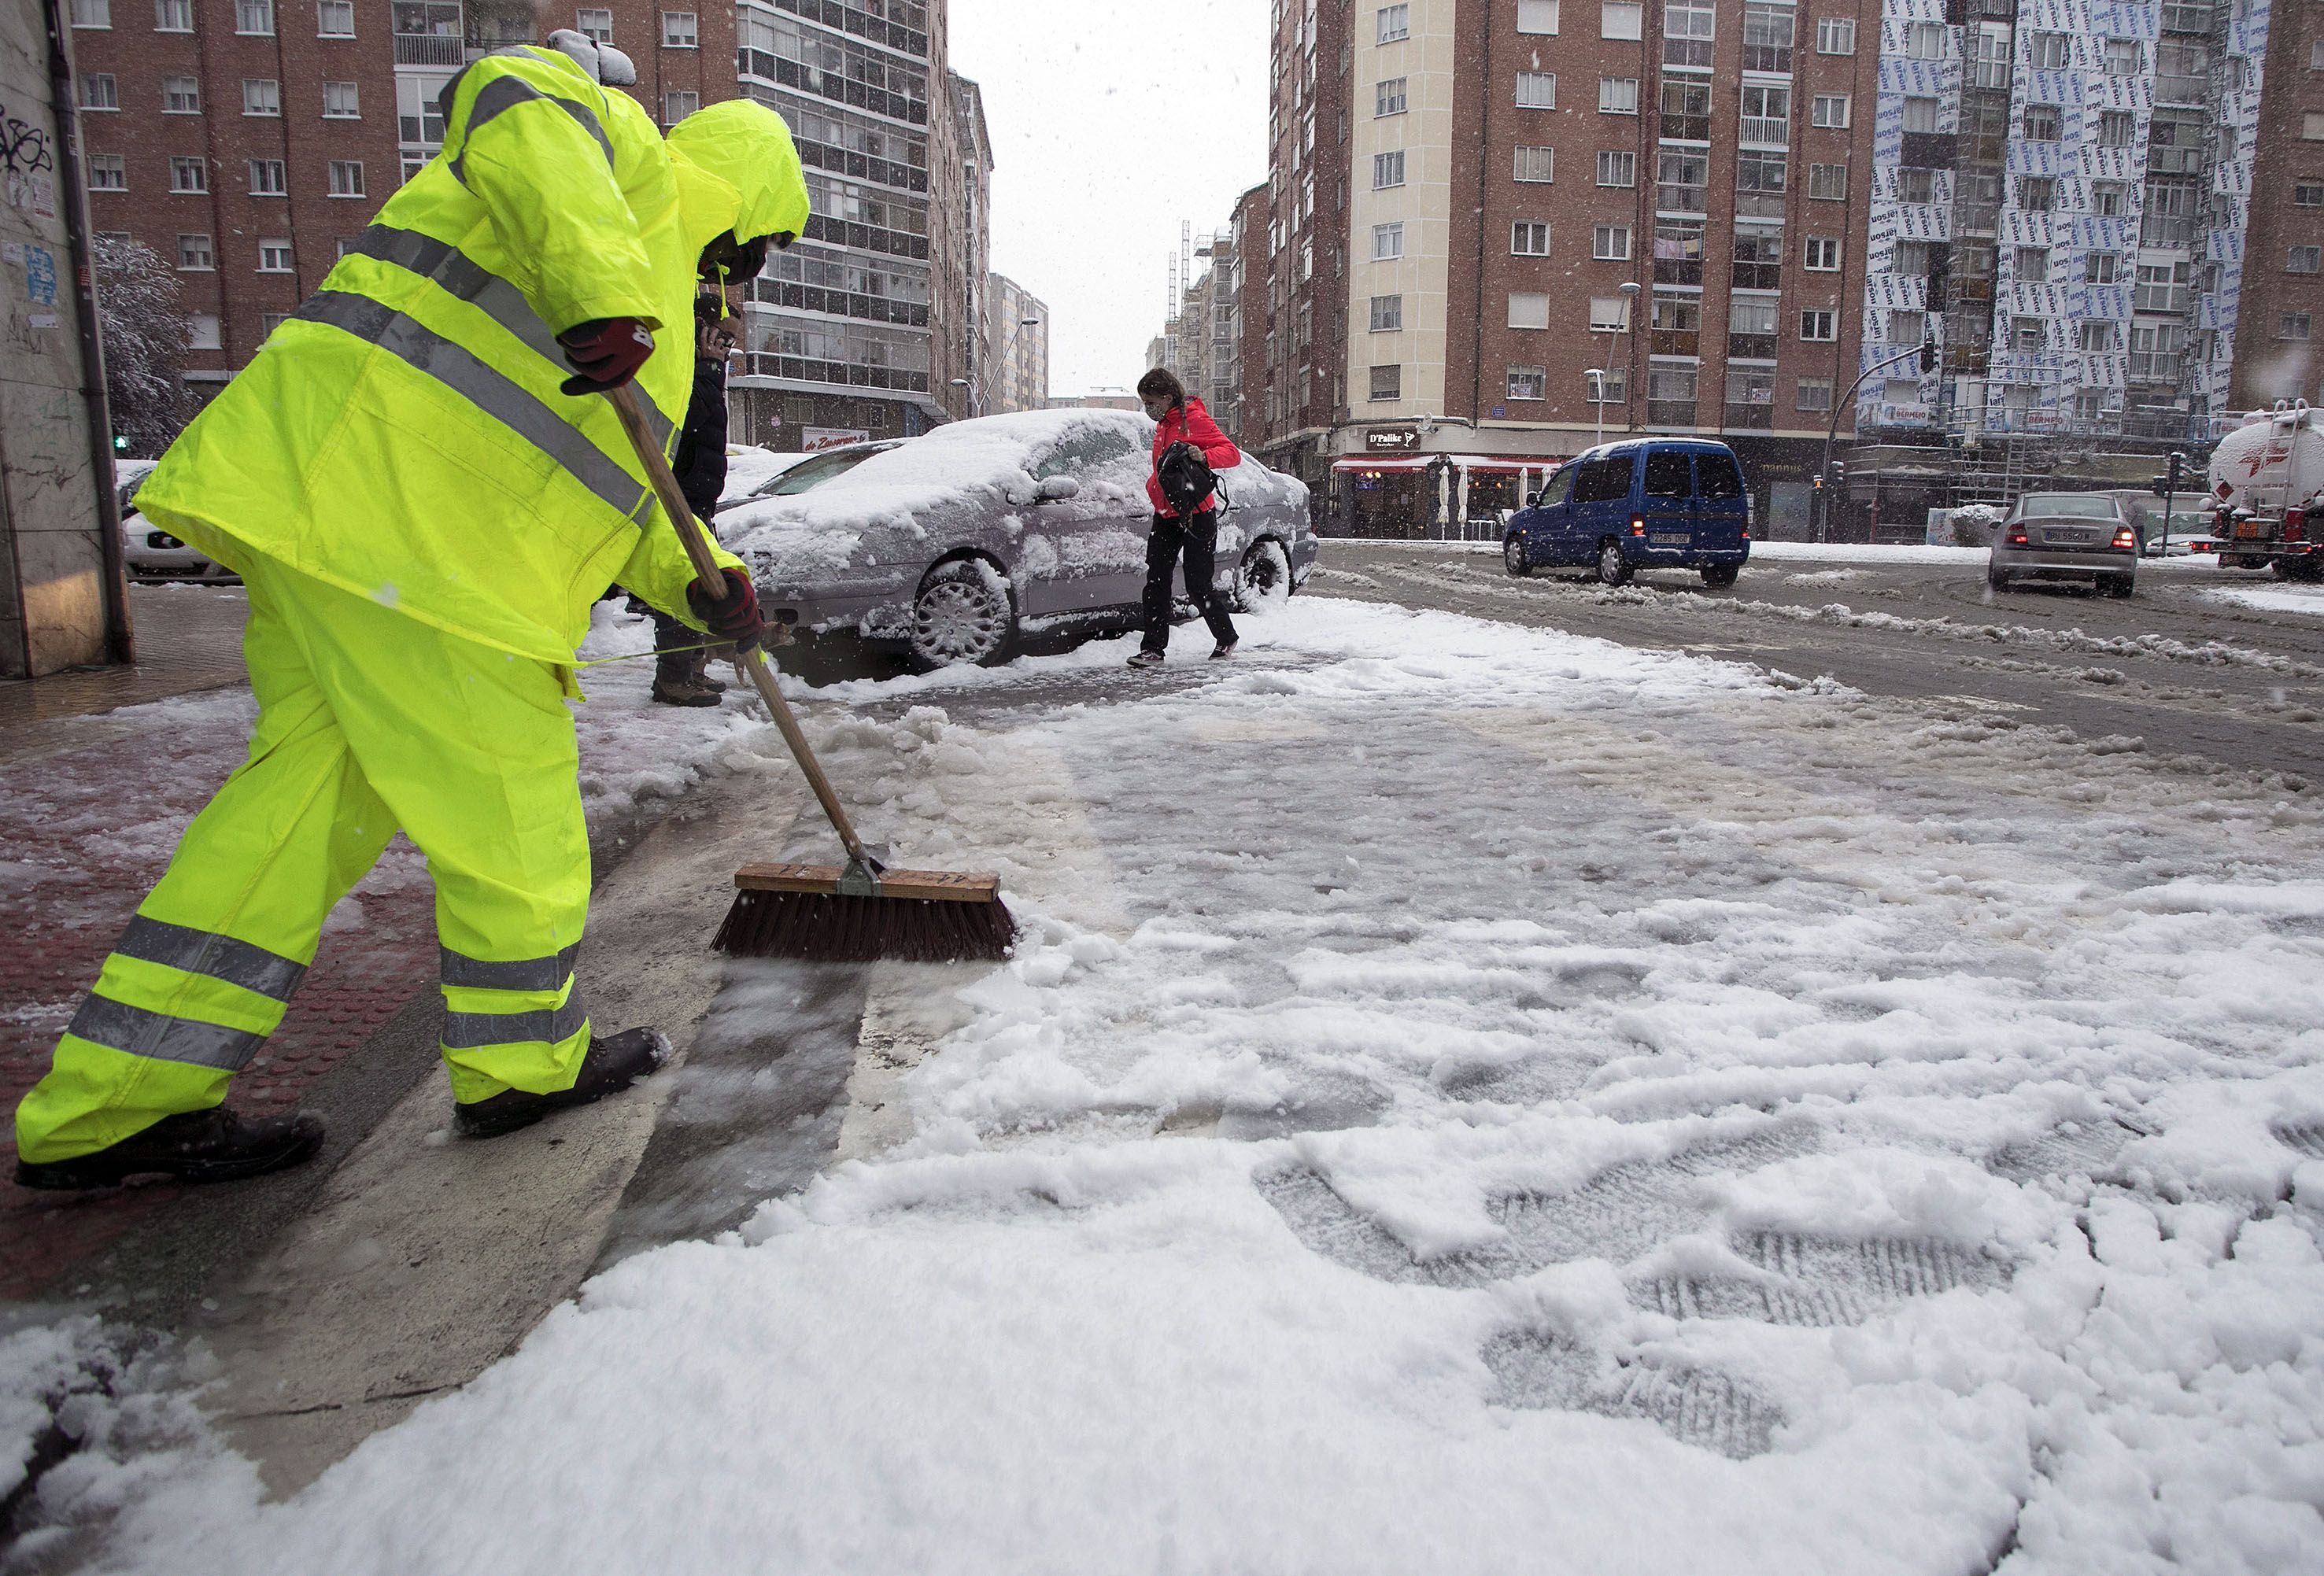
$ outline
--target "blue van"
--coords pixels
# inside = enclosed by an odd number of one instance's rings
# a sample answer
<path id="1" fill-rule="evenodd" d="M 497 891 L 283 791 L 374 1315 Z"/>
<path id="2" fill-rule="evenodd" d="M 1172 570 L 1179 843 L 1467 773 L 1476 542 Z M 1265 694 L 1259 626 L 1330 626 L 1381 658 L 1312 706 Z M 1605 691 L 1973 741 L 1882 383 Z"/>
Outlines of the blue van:
<path id="1" fill-rule="evenodd" d="M 1695 568 L 1710 587 L 1731 586 L 1749 554 L 1752 507 L 1738 459 L 1729 446 L 1714 440 L 1653 438 L 1599 446 L 1567 462 L 1508 523 L 1503 551 L 1508 574 L 1521 577 L 1540 567 L 1589 566 L 1605 584 L 1621 585 L 1639 567 Z"/>

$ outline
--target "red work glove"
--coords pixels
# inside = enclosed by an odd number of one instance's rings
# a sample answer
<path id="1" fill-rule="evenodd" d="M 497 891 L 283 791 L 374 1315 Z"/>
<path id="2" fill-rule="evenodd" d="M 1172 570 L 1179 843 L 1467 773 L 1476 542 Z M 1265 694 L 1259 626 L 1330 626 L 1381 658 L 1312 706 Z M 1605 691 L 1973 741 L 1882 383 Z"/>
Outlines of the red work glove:
<path id="1" fill-rule="evenodd" d="M 632 318 L 616 318 L 580 323 L 558 336 L 567 361 L 578 374 L 563 382 L 560 392 L 571 397 L 612 390 L 630 382 L 655 348 L 651 335 L 641 320 Z"/>
<path id="2" fill-rule="evenodd" d="M 733 644 L 739 652 L 760 646 L 766 631 L 751 579 L 742 571 L 732 567 L 724 569 L 725 594 L 715 598 L 706 595 L 698 585 L 689 587 L 687 594 L 690 608 L 715 638 Z"/>

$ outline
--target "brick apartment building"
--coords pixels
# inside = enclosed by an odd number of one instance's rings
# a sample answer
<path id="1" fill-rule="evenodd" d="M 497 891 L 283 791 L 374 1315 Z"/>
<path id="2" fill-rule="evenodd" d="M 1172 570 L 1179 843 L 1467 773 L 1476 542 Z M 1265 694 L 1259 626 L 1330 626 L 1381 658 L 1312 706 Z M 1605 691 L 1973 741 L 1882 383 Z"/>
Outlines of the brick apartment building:
<path id="1" fill-rule="evenodd" d="M 707 104 L 745 94 L 776 108 L 794 130 L 816 213 L 805 235 L 742 294 L 746 342 L 733 378 L 736 437 L 796 447 L 806 430 L 899 436 L 970 411 L 964 380 L 982 361 L 981 332 L 968 322 L 982 298 L 989 168 L 982 134 L 974 86 L 947 72 L 943 0 L 747 0 L 698 11 L 640 0 L 565 7 L 527 0 L 71 0 L 72 45 L 94 229 L 136 236 L 180 270 L 196 330 L 189 380 L 222 383 L 314 288 L 388 195 L 441 146 L 437 93 L 469 59 L 568 26 L 625 51 L 639 70 L 633 93 L 665 126 Z"/>
<path id="2" fill-rule="evenodd" d="M 2207 439 L 2228 411 L 2292 389 L 2312 293 L 2324 187 L 2323 78 L 2312 8 L 2262 0 L 2023 1 L 1941 0 L 1276 0 L 1270 179 L 1250 259 L 1244 350 L 1258 450 L 1310 483 L 1325 529 L 1394 534 L 1485 521 L 1602 429 L 1715 434 L 1738 448 L 1770 527 L 1803 533 L 1829 430 L 1882 440 L 1852 465 L 1850 528 L 1877 524 L 1885 477 L 1904 485 L 1886 518 L 1914 522 L 2005 449 L 2014 479 L 2107 474 L 2103 454 Z M 2152 455 L 2123 455 L 2112 470 L 2152 469 Z M 1925 375 L 1918 364 L 1924 339 L 1942 356 Z"/>

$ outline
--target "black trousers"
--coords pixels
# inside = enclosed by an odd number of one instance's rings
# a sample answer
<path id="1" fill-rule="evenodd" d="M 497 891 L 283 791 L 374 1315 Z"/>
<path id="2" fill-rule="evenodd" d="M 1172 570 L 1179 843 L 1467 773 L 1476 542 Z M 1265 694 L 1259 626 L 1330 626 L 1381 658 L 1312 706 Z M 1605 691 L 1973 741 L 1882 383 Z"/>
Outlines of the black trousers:
<path id="1" fill-rule="evenodd" d="M 1204 511 L 1185 519 L 1155 514 L 1150 530 L 1147 559 L 1147 576 L 1142 602 L 1144 649 L 1158 652 L 1167 649 L 1172 605 L 1172 570 L 1182 561 L 1190 599 L 1203 616 L 1215 641 L 1222 645 L 1236 642 L 1238 636 L 1227 609 L 1214 590 L 1217 524 L 1215 512 Z"/>

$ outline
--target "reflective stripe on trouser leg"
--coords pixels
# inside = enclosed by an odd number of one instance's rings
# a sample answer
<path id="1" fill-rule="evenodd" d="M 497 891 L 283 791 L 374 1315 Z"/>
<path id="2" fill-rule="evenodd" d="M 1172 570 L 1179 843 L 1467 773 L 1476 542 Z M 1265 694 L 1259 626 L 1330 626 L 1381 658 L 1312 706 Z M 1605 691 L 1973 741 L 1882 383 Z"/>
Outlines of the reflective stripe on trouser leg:
<path id="1" fill-rule="evenodd" d="M 140 908 L 55 1050 L 50 1073 L 21 1101 L 15 1117 L 19 1155 L 34 1163 L 74 1158 L 127 1138 L 165 1116 L 215 1106 L 280 1022 L 331 908 L 375 861 L 396 825 L 347 751 L 277 596 L 262 578 L 252 582 L 245 652 L 261 709 L 249 756 L 187 829 L 166 873 Z"/>

